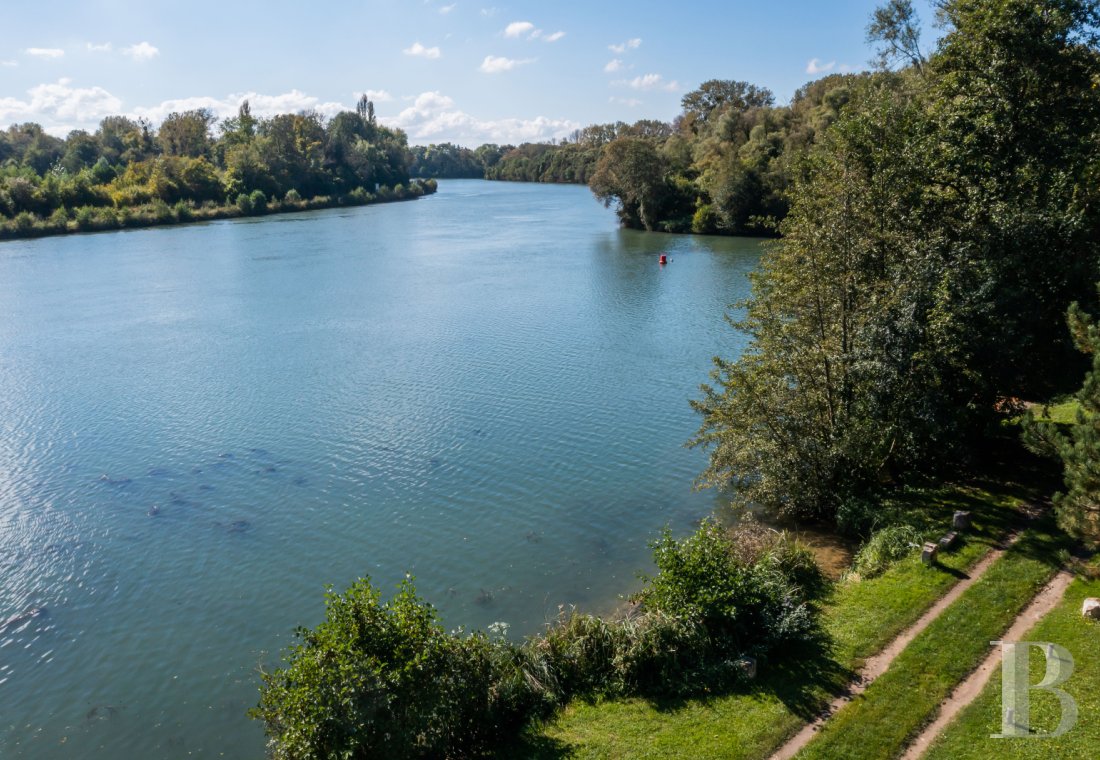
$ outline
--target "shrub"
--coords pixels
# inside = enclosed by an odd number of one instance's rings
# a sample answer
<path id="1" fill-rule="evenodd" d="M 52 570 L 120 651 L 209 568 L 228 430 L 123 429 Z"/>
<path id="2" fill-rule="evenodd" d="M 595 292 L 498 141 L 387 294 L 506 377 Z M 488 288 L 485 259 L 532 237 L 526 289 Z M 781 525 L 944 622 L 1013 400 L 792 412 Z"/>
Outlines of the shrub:
<path id="1" fill-rule="evenodd" d="M 239 208 L 242 215 L 248 215 L 252 213 L 253 207 L 250 196 L 244 193 L 242 193 L 237 196 L 235 203 L 238 208 Z"/>
<path id="2" fill-rule="evenodd" d="M 837 513 L 837 526 L 840 532 L 852 536 L 864 537 L 873 531 L 877 524 L 881 524 L 884 509 L 884 505 L 869 497 L 849 494 L 843 497 L 838 504 Z"/>
<path id="3" fill-rule="evenodd" d="M 63 231 L 68 228 L 69 216 L 68 210 L 63 205 L 54 210 L 50 216 L 48 222 L 50 227 L 59 231 Z"/>
<path id="4" fill-rule="evenodd" d="M 22 211 L 13 217 L 11 225 L 14 230 L 21 233 L 25 233 L 33 229 L 37 220 L 36 216 L 30 212 Z"/>
<path id="5" fill-rule="evenodd" d="M 95 209 L 89 206 L 83 206 L 76 210 L 75 221 L 79 230 L 90 230 L 94 228 L 95 224 Z"/>
<path id="6" fill-rule="evenodd" d="M 185 201 L 181 200 L 173 206 L 173 211 L 177 219 L 182 222 L 192 220 L 194 217 L 194 211 L 192 205 Z"/>
<path id="7" fill-rule="evenodd" d="M 718 215 L 712 205 L 709 204 L 699 205 L 692 218 L 691 225 L 691 231 L 696 234 L 713 234 L 717 229 L 719 220 Z"/>
<path id="8" fill-rule="evenodd" d="M 863 578 L 871 578 L 884 572 L 890 565 L 911 554 L 923 544 L 923 537 L 916 529 L 908 525 L 896 525 L 877 530 L 857 553 L 852 564 L 852 571 Z"/>
<path id="9" fill-rule="evenodd" d="M 715 520 L 705 520 L 697 532 L 678 542 L 667 530 L 653 545 L 658 572 L 636 597 L 644 606 L 669 616 L 696 622 L 706 630 L 720 657 L 765 653 L 775 647 L 812 635 L 811 618 L 800 589 L 786 577 L 774 560 L 751 564 L 740 561 L 723 528 Z"/>
<path id="10" fill-rule="evenodd" d="M 257 214 L 262 214 L 267 212 L 267 199 L 265 194 L 260 190 L 254 190 L 249 196 L 249 200 L 251 207 L 252 213 Z"/>
<path id="11" fill-rule="evenodd" d="M 374 196 L 362 187 L 355 187 L 349 194 L 348 198 L 352 204 L 363 205 L 371 203 L 374 199 Z"/>
<path id="12" fill-rule="evenodd" d="M 411 580 L 404 581 L 391 601 L 383 603 L 379 591 L 363 578 L 341 595 L 330 593 L 326 597 L 327 618 L 314 631 L 298 630 L 299 643 L 290 650 L 287 668 L 263 675 L 261 702 L 251 715 L 264 719 L 274 758 L 357 757 L 451 757 L 468 753 L 489 743 L 504 727 L 524 721 L 540 701 L 531 688 L 523 666 L 525 657 L 505 641 L 492 642 L 483 634 L 448 633 L 439 625 L 434 608 L 417 597 Z"/>
<path id="13" fill-rule="evenodd" d="M 293 189 L 288 190 L 285 196 L 285 202 L 291 204 L 297 204 L 301 202 L 301 197 L 298 191 L 292 188 Z"/>
<path id="14" fill-rule="evenodd" d="M 96 208 L 94 214 L 93 223 L 93 228 L 98 230 L 115 229 L 119 227 L 121 223 L 119 215 L 114 209 L 108 208 Z M 171 213 L 169 209 L 169 220 L 171 217 Z"/>
<path id="15" fill-rule="evenodd" d="M 812 610 L 803 593 L 816 569 L 806 550 L 777 532 L 754 552 L 755 562 L 743 562 L 725 530 L 709 519 L 692 535 L 677 542 L 667 530 L 653 545 L 658 571 L 639 594 L 642 612 L 618 621 L 566 611 L 545 632 L 517 646 L 500 637 L 444 631 L 432 607 L 417 597 L 410 579 L 402 583 L 393 599 L 385 603 L 367 578 L 359 581 L 341 595 L 326 594 L 326 619 L 314 630 L 301 629 L 282 669 L 262 674 L 261 701 L 249 714 L 264 721 L 274 758 L 361 757 L 405 758 L 466 756 L 479 753 L 507 734 L 575 697 L 666 693 L 688 694 L 737 683 L 744 677 L 735 660 L 745 654 L 761 655 L 810 636 L 816 629 Z"/>
<path id="16" fill-rule="evenodd" d="M 175 220 L 175 216 L 170 206 L 163 200 L 159 199 L 155 199 L 150 205 L 153 216 L 158 223 L 169 223 Z"/>

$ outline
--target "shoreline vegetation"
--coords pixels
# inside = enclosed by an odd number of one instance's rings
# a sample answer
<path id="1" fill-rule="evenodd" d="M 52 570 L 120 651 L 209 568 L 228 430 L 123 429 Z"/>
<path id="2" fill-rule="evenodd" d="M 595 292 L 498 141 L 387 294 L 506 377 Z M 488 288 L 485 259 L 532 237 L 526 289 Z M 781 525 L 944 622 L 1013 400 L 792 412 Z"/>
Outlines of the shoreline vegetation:
<path id="1" fill-rule="evenodd" d="M 0 224 L 0 241 L 10 241 L 51 236 L 130 229 L 142 229 L 154 227 L 338 208 L 355 207 L 416 199 L 437 192 L 438 185 L 434 179 L 413 179 L 406 186 L 400 184 L 393 188 L 382 186 L 373 194 L 361 188 L 341 196 L 318 196 L 304 200 L 292 193 L 282 199 L 268 200 L 261 191 L 239 197 L 232 203 L 223 204 L 207 201 L 200 205 L 192 201 L 177 201 L 174 205 L 158 202 L 130 208 L 84 207 L 43 219 L 27 212 Z"/>
<path id="2" fill-rule="evenodd" d="M 802 86 L 787 105 L 777 105 L 772 91 L 745 81 L 712 79 L 682 97 L 680 114 L 669 122 L 651 119 L 590 125 L 557 142 L 514 145 L 485 144 L 474 150 L 448 143 L 411 147 L 410 175 L 419 176 L 587 185 L 600 202 L 614 207 L 623 227 L 674 233 L 775 237 L 789 209 L 787 191 L 799 173 L 802 160 L 820 137 L 839 116 L 856 91 L 872 74 L 831 74 Z"/>
<path id="3" fill-rule="evenodd" d="M 38 123 L 16 124 L 0 132 L 0 240 L 171 224 L 413 199 L 437 191 L 435 179 L 410 178 L 407 134 L 378 124 L 373 102 L 364 94 L 353 110 L 327 118 L 311 111 L 262 118 L 254 116 L 246 99 L 234 117 L 218 121 L 207 108 L 172 113 L 156 128 L 148 121 L 113 115 L 102 120 L 95 134 L 75 129 L 63 140 L 46 133 Z"/>

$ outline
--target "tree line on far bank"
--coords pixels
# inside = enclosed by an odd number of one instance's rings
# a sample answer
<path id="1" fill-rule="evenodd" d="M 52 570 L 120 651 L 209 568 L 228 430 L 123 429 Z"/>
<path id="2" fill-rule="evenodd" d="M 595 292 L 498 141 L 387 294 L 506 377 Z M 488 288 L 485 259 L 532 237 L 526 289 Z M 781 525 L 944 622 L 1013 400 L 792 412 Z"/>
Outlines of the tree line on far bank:
<path id="1" fill-rule="evenodd" d="M 399 199 L 434 191 L 434 183 L 409 182 L 407 136 L 401 131 L 378 124 L 372 102 L 364 95 L 355 109 L 327 119 L 313 111 L 264 118 L 253 116 L 246 100 L 236 116 L 219 122 L 208 109 L 171 113 L 156 130 L 146 121 L 116 115 L 103 119 L 95 133 L 75 129 L 63 140 L 49 135 L 36 123 L 17 124 L 0 133 L 0 234 L 11 236 L 79 229 L 97 229 L 282 210 Z"/>
<path id="2" fill-rule="evenodd" d="M 602 203 L 615 206 L 622 225 L 638 229 L 705 234 L 772 235 L 788 211 L 787 192 L 798 170 L 800 158 L 838 116 L 853 89 L 867 74 L 835 74 L 813 81 L 798 90 L 788 105 L 776 107 L 774 95 L 768 89 L 737 80 L 709 80 L 682 98 L 682 113 L 671 123 L 652 119 L 592 125 L 576 131 L 562 142 L 507 145 L 485 144 L 473 150 L 448 143 L 411 148 L 410 175 L 424 177 L 484 178 L 494 180 L 587 184 Z"/>

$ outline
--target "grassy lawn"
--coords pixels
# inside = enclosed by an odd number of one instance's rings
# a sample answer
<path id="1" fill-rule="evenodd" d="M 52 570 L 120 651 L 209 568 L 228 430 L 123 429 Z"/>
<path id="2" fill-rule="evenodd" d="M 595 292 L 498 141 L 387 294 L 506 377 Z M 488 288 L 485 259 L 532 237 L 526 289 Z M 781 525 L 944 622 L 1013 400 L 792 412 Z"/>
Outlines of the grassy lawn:
<path id="1" fill-rule="evenodd" d="M 952 689 L 990 653 L 989 641 L 997 639 L 1055 571 L 1063 547 L 1049 518 L 1032 528 L 978 581 L 911 643 L 894 661 L 888 671 L 830 720 L 798 757 L 803 758 L 893 758 L 903 750 L 908 739 L 934 717 L 935 710 Z"/>
<path id="2" fill-rule="evenodd" d="M 1077 424 L 1077 413 L 1080 408 L 1080 403 L 1074 398 L 1064 402 L 1047 406 L 1037 406 L 1034 410 L 1036 418 L 1041 420 L 1053 422 L 1057 424 L 1068 425 Z"/>
<path id="3" fill-rule="evenodd" d="M 1100 581 L 1078 579 L 1070 587 L 1063 602 L 1026 636 L 1026 640 L 1053 642 L 1066 647 L 1075 658 L 1075 670 L 1069 681 L 1061 687 L 1076 699 L 1079 712 L 1077 725 L 1064 736 L 1053 739 L 992 739 L 989 735 L 1000 732 L 1000 672 L 995 673 L 986 689 L 949 727 L 927 756 L 931 760 L 962 760 L 994 757 L 1008 759 L 1043 759 L 1096 757 L 1100 752 L 1100 656 L 1100 624 L 1084 619 L 1080 614 L 1083 598 L 1100 596 Z M 1060 717 L 1060 707 L 1056 697 L 1045 692 L 1031 691 L 1031 727 L 1047 732 L 1056 727 Z M 1032 651 L 1031 683 L 1037 683 L 1044 671 L 1043 658 L 1039 652 Z"/>
<path id="4" fill-rule="evenodd" d="M 718 695 L 697 699 L 664 703 L 641 699 L 572 703 L 555 720 L 526 736 L 522 745 L 507 748 L 502 757 L 653 758 L 712 757 L 735 758 L 764 758 L 806 723 L 845 686 L 865 658 L 879 651 L 954 585 L 962 573 L 980 559 L 1016 519 L 1017 495 L 1004 490 L 991 491 L 974 488 L 954 488 L 918 493 L 889 505 L 902 517 L 933 533 L 945 530 L 955 509 L 970 509 L 974 515 L 974 530 L 958 550 L 944 556 L 941 569 L 924 568 L 917 557 L 902 561 L 875 579 L 837 584 L 823 604 L 823 622 L 830 645 L 828 651 L 810 652 L 762 667 L 761 677 L 750 692 Z"/>

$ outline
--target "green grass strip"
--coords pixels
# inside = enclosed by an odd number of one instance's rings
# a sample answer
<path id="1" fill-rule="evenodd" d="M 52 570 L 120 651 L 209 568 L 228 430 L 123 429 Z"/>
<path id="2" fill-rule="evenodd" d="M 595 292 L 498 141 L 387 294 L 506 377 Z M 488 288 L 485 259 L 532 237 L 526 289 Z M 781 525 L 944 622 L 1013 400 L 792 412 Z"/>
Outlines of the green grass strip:
<path id="1" fill-rule="evenodd" d="M 977 562 L 1004 533 L 1015 518 L 1016 495 L 1006 492 L 957 487 L 912 495 L 906 502 L 895 505 L 916 527 L 933 532 L 946 530 L 955 509 L 970 509 L 975 516 L 974 529 L 959 550 L 943 556 L 941 569 L 924 568 L 916 557 L 898 563 L 880 577 L 837 585 L 823 607 L 823 624 L 832 643 L 832 652 L 766 665 L 752 691 L 670 702 L 636 699 L 570 704 L 555 720 L 526 736 L 521 745 L 505 748 L 501 757 L 650 758 L 714 757 L 753 760 L 766 757 L 811 719 L 846 686 L 864 659 L 880 651 L 959 581 L 959 574 Z"/>
<path id="2" fill-rule="evenodd" d="M 1100 597 L 1100 580 L 1077 579 L 1069 588 L 1063 601 L 1026 636 L 1024 640 L 1056 643 L 1064 647 L 1075 657 L 1074 673 L 1062 688 L 1074 698 L 1078 708 L 1077 724 L 1065 735 L 1055 738 L 993 739 L 990 735 L 1000 732 L 1001 686 L 1000 670 L 995 673 L 981 695 L 958 716 L 925 756 L 930 760 L 974 760 L 995 757 L 1001 760 L 1047 760 L 1096 757 L 1100 752 L 1100 660 L 1100 623 L 1084 619 L 1080 613 L 1083 600 L 1088 597 Z M 1061 717 L 1061 707 L 1057 697 L 1046 692 L 1032 690 L 1030 694 L 1032 730 L 1049 732 L 1056 727 Z M 1037 650 L 1032 650 L 1030 683 L 1036 684 L 1045 672 L 1044 658 Z"/>
<path id="3" fill-rule="evenodd" d="M 798 758 L 859 758 L 869 760 L 894 758 L 904 750 L 908 739 L 933 718 L 939 703 L 990 653 L 990 641 L 999 638 L 1054 573 L 1062 547 L 1049 526 L 1037 527 L 1029 531 L 953 604 L 938 617 L 894 660 L 887 672 L 829 720 Z"/>

